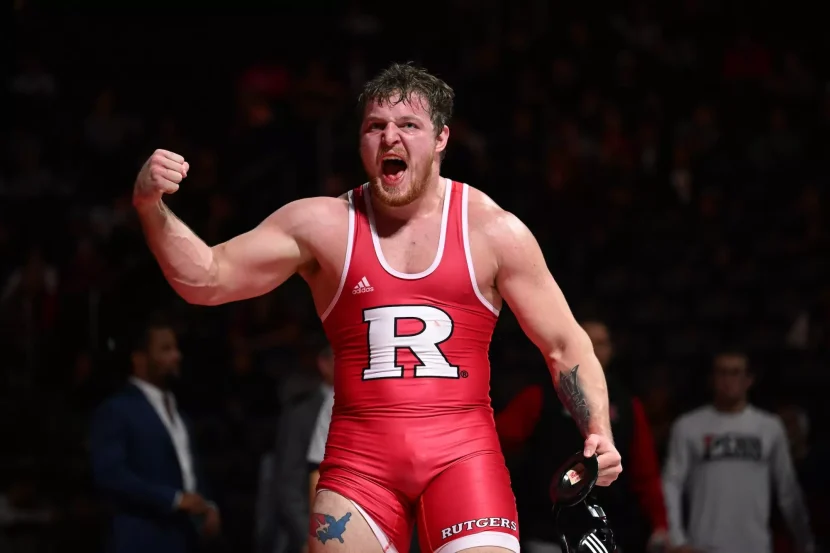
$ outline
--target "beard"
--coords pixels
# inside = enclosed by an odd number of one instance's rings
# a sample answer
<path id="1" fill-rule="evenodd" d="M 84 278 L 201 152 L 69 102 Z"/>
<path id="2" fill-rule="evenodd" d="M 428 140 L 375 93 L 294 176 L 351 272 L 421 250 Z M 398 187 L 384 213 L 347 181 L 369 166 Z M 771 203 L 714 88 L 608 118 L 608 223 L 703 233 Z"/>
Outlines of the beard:
<path id="1" fill-rule="evenodd" d="M 166 370 L 156 367 L 150 369 L 149 373 L 153 379 L 154 384 L 165 390 L 173 390 L 180 381 L 180 373 L 178 369 L 168 369 Z"/>
<path id="2" fill-rule="evenodd" d="M 434 154 L 422 165 L 408 167 L 404 179 L 409 179 L 407 184 L 395 186 L 385 186 L 380 176 L 370 179 L 371 194 L 381 203 L 390 207 L 402 207 L 408 205 L 422 196 L 428 185 L 434 158 Z"/>

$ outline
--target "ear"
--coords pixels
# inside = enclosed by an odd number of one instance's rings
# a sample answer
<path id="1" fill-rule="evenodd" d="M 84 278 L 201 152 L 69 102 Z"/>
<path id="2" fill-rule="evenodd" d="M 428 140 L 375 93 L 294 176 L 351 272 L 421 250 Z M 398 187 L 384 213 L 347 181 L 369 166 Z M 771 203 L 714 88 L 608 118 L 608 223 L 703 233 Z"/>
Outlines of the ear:
<path id="1" fill-rule="evenodd" d="M 446 148 L 448 143 L 449 133 L 450 135 L 449 127 L 445 125 L 441 131 L 436 138 L 436 143 L 435 152 L 439 153 L 443 152 Z"/>

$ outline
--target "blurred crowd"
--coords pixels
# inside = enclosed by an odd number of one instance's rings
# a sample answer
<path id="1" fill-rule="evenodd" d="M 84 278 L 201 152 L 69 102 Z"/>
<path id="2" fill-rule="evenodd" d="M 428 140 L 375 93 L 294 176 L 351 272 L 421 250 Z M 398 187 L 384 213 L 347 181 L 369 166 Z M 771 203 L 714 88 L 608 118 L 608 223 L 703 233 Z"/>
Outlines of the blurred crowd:
<path id="1" fill-rule="evenodd" d="M 300 196 L 340 193 L 364 181 L 357 154 L 356 96 L 364 81 L 391 61 L 415 60 L 446 80 L 457 92 L 457 106 L 443 174 L 480 188 L 527 223 L 543 246 L 549 265 L 578 317 L 599 317 L 612 329 L 621 379 L 641 398 L 662 460 L 674 418 L 708 399 L 707 375 L 718 348 L 739 343 L 758 375 L 752 402 L 786 417 L 794 461 L 828 441 L 824 395 L 830 381 L 830 222 L 827 202 L 830 152 L 830 76 L 821 56 L 825 40 L 813 21 L 710 1 L 598 3 L 590 9 L 539 0 L 449 0 L 437 10 L 417 10 L 405 19 L 360 2 L 348 2 L 320 17 L 314 13 L 162 22 L 156 32 L 175 41 L 150 39 L 141 20 L 45 16 L 25 8 L 16 13 L 15 69 L 4 84 L 7 103 L 0 172 L 0 550 L 33 552 L 99 548 L 106 512 L 92 486 L 86 437 L 90 412 L 125 380 L 130 363 L 125 337 L 130 324 L 156 307 L 174 313 L 184 361 L 176 398 L 193 419 L 194 436 L 223 514 L 224 533 L 233 551 L 252 551 L 260 459 L 272 450 L 280 415 L 288 398 L 316 386 L 315 362 L 321 328 L 303 284 L 296 278 L 263 298 L 220 307 L 186 306 L 169 288 L 145 245 L 130 203 L 132 179 L 156 147 L 178 152 L 191 162 L 190 175 L 168 204 L 205 242 L 216 244 L 254 226 L 277 207 Z M 494 336 L 492 398 L 497 411 L 546 368 L 506 309 Z"/>

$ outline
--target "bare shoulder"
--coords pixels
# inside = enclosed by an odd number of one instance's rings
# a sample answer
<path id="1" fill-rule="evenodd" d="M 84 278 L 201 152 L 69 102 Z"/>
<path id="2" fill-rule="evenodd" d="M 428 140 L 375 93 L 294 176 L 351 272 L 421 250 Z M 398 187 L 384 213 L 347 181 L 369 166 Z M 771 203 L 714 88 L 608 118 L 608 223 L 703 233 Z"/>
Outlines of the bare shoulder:
<path id="1" fill-rule="evenodd" d="M 529 229 L 518 217 L 502 208 L 491 198 L 479 190 L 470 187 L 468 198 L 468 224 L 471 234 L 475 234 L 486 238 L 492 252 L 500 256 L 527 243 L 535 243 L 535 239 Z"/>
<path id="2" fill-rule="evenodd" d="M 539 248 L 532 234 L 520 219 L 500 206 L 491 198 L 479 190 L 469 187 L 467 208 L 468 218 L 469 246 L 478 286 L 487 300 L 498 308 L 502 301 L 498 282 L 507 275 L 517 272 L 521 272 L 523 268 L 544 265 Z"/>
<path id="3" fill-rule="evenodd" d="M 339 271 L 342 266 L 347 251 L 349 216 L 349 205 L 348 194 L 337 197 L 313 197 L 296 200 L 284 206 L 272 214 L 263 224 L 271 224 L 277 233 L 289 234 L 303 252 L 305 260 L 299 271 L 304 278 L 310 280 L 321 274 L 332 278 L 339 277 Z"/>
<path id="4" fill-rule="evenodd" d="M 331 260 L 339 255 L 339 249 L 345 250 L 345 242 L 348 231 L 349 203 L 346 195 L 339 197 L 312 197 L 295 200 L 283 206 L 274 212 L 260 224 L 259 230 L 264 240 L 274 243 L 283 238 L 287 238 L 297 245 L 301 254 L 302 262 L 300 272 L 304 274 L 315 271 L 321 265 L 325 266 L 337 263 Z"/>

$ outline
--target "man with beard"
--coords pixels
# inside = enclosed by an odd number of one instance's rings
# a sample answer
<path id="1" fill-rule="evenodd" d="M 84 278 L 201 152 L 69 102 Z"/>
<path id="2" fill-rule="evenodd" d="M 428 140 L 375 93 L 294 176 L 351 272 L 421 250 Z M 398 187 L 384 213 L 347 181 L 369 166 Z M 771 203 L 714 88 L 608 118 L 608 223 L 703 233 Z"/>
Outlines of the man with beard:
<path id="1" fill-rule="evenodd" d="M 174 329 L 160 317 L 154 317 L 140 328 L 131 351 L 132 374 L 126 387 L 103 404 L 92 417 L 90 439 L 90 450 L 95 484 L 104 496 L 112 502 L 114 509 L 107 550 L 114 553 L 188 553 L 198 550 L 199 532 L 208 538 L 217 535 L 220 528 L 219 514 L 215 505 L 206 499 L 203 479 L 197 475 L 195 454 L 186 422 L 180 413 L 170 387 L 179 374 L 181 357 Z"/>
<path id="2" fill-rule="evenodd" d="M 585 456 L 599 455 L 599 485 L 609 486 L 623 469 L 611 435 L 605 379 L 586 333 L 577 324 L 532 234 L 519 220 L 476 189 L 440 176 L 441 160 L 449 139 L 454 92 L 445 82 L 414 66 L 395 64 L 367 83 L 361 96 L 360 155 L 370 181 L 338 198 L 322 197 L 302 199 L 283 206 L 253 230 L 212 248 L 204 243 L 162 203 L 163 194 L 176 192 L 190 166 L 179 154 L 156 151 L 138 174 L 133 197 L 147 241 L 170 284 L 187 302 L 213 306 L 265 294 L 298 273 L 309 286 L 335 357 L 335 402 L 310 525 L 310 552 L 406 552 L 416 517 L 423 551 L 494 553 L 519 550 L 516 506 L 495 428 L 489 394 L 489 344 L 503 299 L 508 303 L 524 329 L 548 361 L 555 385 L 583 435 Z"/>

